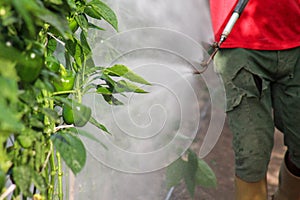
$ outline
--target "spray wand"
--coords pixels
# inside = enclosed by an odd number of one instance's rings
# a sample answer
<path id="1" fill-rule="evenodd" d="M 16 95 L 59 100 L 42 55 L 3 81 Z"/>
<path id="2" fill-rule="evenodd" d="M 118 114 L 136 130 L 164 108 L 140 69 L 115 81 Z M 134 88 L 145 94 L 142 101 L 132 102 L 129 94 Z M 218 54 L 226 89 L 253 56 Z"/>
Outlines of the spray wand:
<path id="1" fill-rule="evenodd" d="M 214 42 L 212 45 L 213 51 L 207 61 L 202 61 L 200 65 L 204 68 L 203 70 L 194 72 L 194 74 L 200 74 L 205 71 L 208 66 L 220 48 L 221 45 L 226 39 L 227 38 L 238 19 L 246 6 L 249 0 L 239 0 L 235 8 L 234 9 L 232 14 L 221 35 L 220 38 L 219 42 Z"/>

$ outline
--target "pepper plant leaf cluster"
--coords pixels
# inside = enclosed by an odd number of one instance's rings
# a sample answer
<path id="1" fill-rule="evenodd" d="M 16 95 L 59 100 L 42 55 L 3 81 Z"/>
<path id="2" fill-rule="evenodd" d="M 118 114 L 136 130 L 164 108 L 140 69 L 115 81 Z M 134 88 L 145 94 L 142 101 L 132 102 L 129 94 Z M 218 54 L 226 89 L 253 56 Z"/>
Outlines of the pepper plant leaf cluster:
<path id="1" fill-rule="evenodd" d="M 102 95 L 106 102 L 113 105 L 122 105 L 121 101 L 116 98 L 116 94 L 124 94 L 129 92 L 146 93 L 140 86 L 151 84 L 125 66 L 120 64 L 113 66 L 94 66 L 92 51 L 88 41 L 89 29 L 105 30 L 92 22 L 96 20 L 104 20 L 117 31 L 118 27 L 117 17 L 108 5 L 99 0 L 1 0 L 0 5 L 0 86 L 1 90 L 0 103 L 0 199 L 6 198 L 5 193 L 10 186 L 14 185 L 15 189 L 9 194 L 11 199 L 63 199 L 62 166 L 62 160 L 77 175 L 84 167 L 86 160 L 86 151 L 84 145 L 79 136 L 83 136 L 96 141 L 106 148 L 101 142 L 91 134 L 76 128 L 84 126 L 89 122 L 110 135 L 105 126 L 92 117 L 92 111 L 90 107 L 82 103 L 82 96 L 90 91 Z M 57 49 L 62 46 L 63 50 L 58 52 Z"/>
<path id="2" fill-rule="evenodd" d="M 175 161 L 167 167 L 166 174 L 166 182 L 168 189 L 177 185 L 183 180 L 188 191 L 191 197 L 194 197 L 195 190 L 196 186 L 199 186 L 207 188 L 212 188 L 217 186 L 217 181 L 216 177 L 214 173 L 207 163 L 203 160 L 197 157 L 196 153 L 189 148 L 185 154 L 185 155 Z"/>

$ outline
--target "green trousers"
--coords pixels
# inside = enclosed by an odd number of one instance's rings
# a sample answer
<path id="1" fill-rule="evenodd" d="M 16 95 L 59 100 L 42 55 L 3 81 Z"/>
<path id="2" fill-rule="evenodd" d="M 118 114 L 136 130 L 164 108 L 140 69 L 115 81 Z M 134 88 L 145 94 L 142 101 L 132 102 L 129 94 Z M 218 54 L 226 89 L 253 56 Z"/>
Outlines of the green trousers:
<path id="1" fill-rule="evenodd" d="M 235 154 L 235 161 L 236 175 L 245 181 L 254 182 L 261 180 L 265 177 L 273 146 L 274 128 L 277 128 L 284 133 L 284 141 L 290 153 L 292 162 L 300 169 L 300 47 L 279 51 L 261 51 L 237 48 L 233 49 L 221 49 L 215 57 L 215 71 L 221 75 L 225 86 L 227 103 L 226 110 L 230 128 L 233 134 L 233 147 Z"/>

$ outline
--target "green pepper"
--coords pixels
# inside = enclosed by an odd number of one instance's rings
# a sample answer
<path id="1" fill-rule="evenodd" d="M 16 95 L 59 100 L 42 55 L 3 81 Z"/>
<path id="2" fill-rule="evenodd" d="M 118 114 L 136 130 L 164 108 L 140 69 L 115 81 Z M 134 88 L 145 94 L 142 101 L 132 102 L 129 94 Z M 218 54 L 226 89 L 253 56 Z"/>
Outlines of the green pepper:
<path id="1" fill-rule="evenodd" d="M 74 124 L 75 126 L 82 127 L 87 124 L 91 117 L 91 108 L 88 107 L 78 102 L 74 101 L 72 101 L 72 106 L 65 104 L 64 103 L 63 110 L 63 119 L 66 124 Z"/>
<path id="2" fill-rule="evenodd" d="M 73 89 L 74 85 L 75 78 L 77 74 L 70 70 L 66 70 L 61 64 L 60 66 L 60 73 L 59 77 L 54 78 L 53 83 L 54 86 L 57 92 L 64 91 L 68 91 Z"/>
<path id="3" fill-rule="evenodd" d="M 21 80 L 21 81 L 29 83 L 35 81 L 38 77 L 44 64 L 44 59 L 43 50 L 40 48 L 34 46 L 29 50 L 25 51 L 24 55 L 24 59 L 21 60 L 23 61 L 19 61 L 16 66 L 17 73 Z"/>
<path id="4" fill-rule="evenodd" d="M 27 148 L 31 147 L 33 143 L 33 139 L 32 138 L 27 136 L 28 135 L 21 135 L 17 137 L 17 140 L 19 143 L 23 148 Z"/>

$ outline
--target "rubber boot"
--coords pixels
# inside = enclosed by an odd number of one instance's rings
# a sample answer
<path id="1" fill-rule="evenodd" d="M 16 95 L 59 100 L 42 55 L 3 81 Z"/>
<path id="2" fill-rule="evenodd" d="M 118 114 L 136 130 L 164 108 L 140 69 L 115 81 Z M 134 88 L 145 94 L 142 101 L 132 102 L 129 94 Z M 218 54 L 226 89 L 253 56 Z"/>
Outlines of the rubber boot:
<path id="1" fill-rule="evenodd" d="M 235 179 L 235 191 L 236 189 L 235 196 L 235 200 L 267 200 L 267 184 L 266 179 L 264 179 L 258 182 L 246 182 L 237 177 Z"/>
<path id="2" fill-rule="evenodd" d="M 286 165 L 286 159 L 287 159 L 285 155 L 285 158 L 281 166 L 279 176 L 279 184 L 278 189 L 275 194 L 274 194 L 272 199 L 275 200 L 300 200 L 300 177 L 293 175 L 288 169 Z"/>

